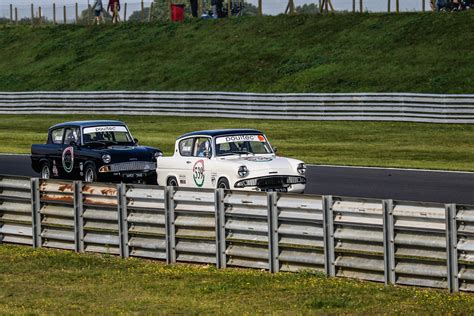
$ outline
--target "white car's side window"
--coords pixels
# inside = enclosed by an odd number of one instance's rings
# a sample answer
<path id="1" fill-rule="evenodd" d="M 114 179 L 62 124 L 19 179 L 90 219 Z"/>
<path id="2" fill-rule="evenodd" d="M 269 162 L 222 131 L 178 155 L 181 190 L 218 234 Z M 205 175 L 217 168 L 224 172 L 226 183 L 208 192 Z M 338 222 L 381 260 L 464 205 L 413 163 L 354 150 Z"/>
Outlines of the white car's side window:
<path id="1" fill-rule="evenodd" d="M 196 138 L 196 141 L 194 147 L 193 156 L 198 157 L 205 157 L 212 152 L 211 151 L 210 139 L 205 137 L 198 137 L 200 138 Z"/>
<path id="2" fill-rule="evenodd" d="M 192 156 L 193 152 L 193 146 L 194 138 L 189 138 L 181 141 L 180 140 L 179 147 L 180 155 L 183 156 Z"/>

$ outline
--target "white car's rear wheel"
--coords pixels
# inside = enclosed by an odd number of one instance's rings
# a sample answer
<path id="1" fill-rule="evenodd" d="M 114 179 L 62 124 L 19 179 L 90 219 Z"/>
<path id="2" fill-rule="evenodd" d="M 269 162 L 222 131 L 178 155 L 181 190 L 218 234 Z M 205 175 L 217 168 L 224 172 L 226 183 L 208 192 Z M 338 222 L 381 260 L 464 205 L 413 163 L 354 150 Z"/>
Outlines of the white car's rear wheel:
<path id="1" fill-rule="evenodd" d="M 172 177 L 168 179 L 167 184 L 169 186 L 178 187 L 178 183 L 176 179 L 177 178 Z"/>

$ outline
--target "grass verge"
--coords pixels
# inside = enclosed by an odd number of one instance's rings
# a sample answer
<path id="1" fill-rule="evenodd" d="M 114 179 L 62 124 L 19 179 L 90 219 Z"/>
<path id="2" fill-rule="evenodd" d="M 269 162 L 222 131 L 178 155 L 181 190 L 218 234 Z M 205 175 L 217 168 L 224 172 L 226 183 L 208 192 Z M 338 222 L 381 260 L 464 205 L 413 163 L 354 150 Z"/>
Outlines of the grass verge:
<path id="1" fill-rule="evenodd" d="M 0 310 L 6 314 L 116 314 L 120 313 L 171 314 L 252 314 L 259 313 L 296 314 L 300 313 L 361 314 L 383 313 L 442 314 L 474 314 L 474 294 L 450 294 L 446 291 L 440 290 L 387 286 L 383 284 L 336 278 L 328 279 L 321 275 L 307 272 L 270 274 L 262 271 L 234 269 L 218 270 L 211 266 L 187 265 L 183 264 L 167 266 L 159 262 L 140 259 L 122 259 L 106 255 L 78 254 L 71 252 L 42 249 L 34 250 L 29 247 L 1 245 L 0 252 Z"/>
<path id="2" fill-rule="evenodd" d="M 454 14 L 414 13 L 388 14 L 347 14 L 250 17 L 213 20 L 194 20 L 181 23 L 165 23 L 89 26 L 0 27 L 0 91 L 63 90 L 185 90 L 265 92 L 401 92 L 458 93 L 474 93 L 473 42 L 474 12 L 458 12 Z"/>
<path id="3" fill-rule="evenodd" d="M 0 152 L 9 153 L 29 153 L 31 144 L 45 142 L 48 127 L 59 122 L 74 120 L 95 119 L 120 119 L 128 124 L 134 136 L 138 138 L 141 144 L 155 146 L 163 150 L 167 156 L 172 154 L 176 137 L 186 132 L 204 129 L 251 127 L 261 129 L 269 138 L 271 143 L 278 147 L 279 155 L 303 159 L 306 163 L 325 164 L 337 164 L 367 166 L 400 167 L 474 171 L 474 125 L 376 122 L 330 122 L 308 121 L 258 120 L 182 117 L 92 115 L 2 115 L 0 119 Z"/>

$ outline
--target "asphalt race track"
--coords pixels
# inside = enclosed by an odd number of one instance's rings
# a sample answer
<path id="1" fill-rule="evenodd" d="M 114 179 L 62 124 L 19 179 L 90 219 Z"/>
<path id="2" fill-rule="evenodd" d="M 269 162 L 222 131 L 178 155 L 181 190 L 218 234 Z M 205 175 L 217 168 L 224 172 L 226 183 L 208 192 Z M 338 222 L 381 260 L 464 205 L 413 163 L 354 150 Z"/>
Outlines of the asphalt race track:
<path id="1" fill-rule="evenodd" d="M 308 166 L 307 175 L 308 181 L 307 188 L 305 193 L 312 194 L 345 196 L 402 200 L 448 203 L 469 204 L 474 204 L 474 173 L 425 171 L 397 169 L 340 167 L 334 166 Z M 33 177 L 38 175 L 31 169 L 29 155 L 0 155 L 0 174 L 27 176 Z"/>

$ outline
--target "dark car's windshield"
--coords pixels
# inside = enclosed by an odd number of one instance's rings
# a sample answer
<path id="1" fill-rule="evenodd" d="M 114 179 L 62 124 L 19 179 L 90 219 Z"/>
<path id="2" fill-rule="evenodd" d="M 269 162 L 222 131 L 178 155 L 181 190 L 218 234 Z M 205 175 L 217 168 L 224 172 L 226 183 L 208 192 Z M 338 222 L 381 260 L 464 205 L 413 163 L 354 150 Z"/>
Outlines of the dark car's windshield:
<path id="1" fill-rule="evenodd" d="M 83 141 L 84 145 L 97 143 L 98 144 L 132 144 L 133 140 L 130 134 L 125 126 L 98 126 L 96 127 L 87 127 L 83 129 Z"/>
<path id="2" fill-rule="evenodd" d="M 217 156 L 224 156 L 236 154 L 269 154 L 273 153 L 271 146 L 263 135 L 233 135 L 231 136 L 225 136 L 216 138 L 215 143 Z"/>

